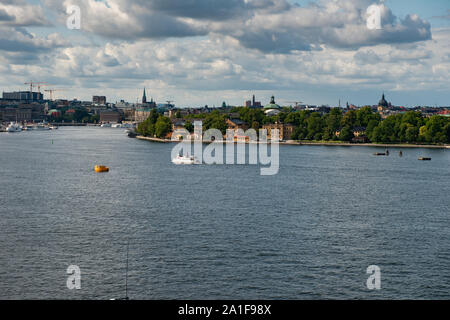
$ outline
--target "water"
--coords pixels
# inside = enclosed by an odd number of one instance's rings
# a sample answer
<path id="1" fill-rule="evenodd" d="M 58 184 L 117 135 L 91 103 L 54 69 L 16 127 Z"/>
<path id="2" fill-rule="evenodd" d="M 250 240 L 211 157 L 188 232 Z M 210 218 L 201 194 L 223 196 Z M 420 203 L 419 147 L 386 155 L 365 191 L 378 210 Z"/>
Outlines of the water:
<path id="1" fill-rule="evenodd" d="M 125 296 L 126 242 L 130 239 L 129 278 L 129 297 L 135 299 L 450 299 L 450 293 L 450 197 L 450 154 L 448 150 L 406 149 L 401 159 L 396 149 L 391 149 L 391 157 L 374 157 L 375 147 L 351 147 L 280 146 L 280 173 L 275 176 L 260 176 L 259 166 L 176 166 L 170 163 L 171 145 L 128 139 L 121 129 L 80 128 L 64 128 L 51 132 L 27 132 L 0 135 L 0 299 L 111 299 Z M 68 265 L 77 265 L 81 268 L 82 290 L 69 291 L 66 286 Z M 381 291 L 369 291 L 366 286 L 368 265 L 378 265 L 381 269 Z M 94 174 L 93 166 L 102 163 L 112 168 L 109 174 Z M 420 156 L 433 157 L 431 162 L 417 161 Z"/>

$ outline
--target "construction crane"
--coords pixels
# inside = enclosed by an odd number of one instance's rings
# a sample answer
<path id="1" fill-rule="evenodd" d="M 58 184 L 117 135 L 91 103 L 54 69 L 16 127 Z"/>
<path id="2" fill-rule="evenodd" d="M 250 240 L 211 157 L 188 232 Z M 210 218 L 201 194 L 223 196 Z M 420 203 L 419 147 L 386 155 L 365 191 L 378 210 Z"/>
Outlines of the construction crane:
<path id="1" fill-rule="evenodd" d="M 41 87 L 46 86 L 47 86 L 51 85 L 45 82 L 40 82 L 36 84 L 38 84 L 38 92 L 41 93 Z"/>
<path id="2" fill-rule="evenodd" d="M 41 86 L 47 85 L 47 83 L 45 82 L 35 82 L 31 81 L 23 84 L 30 85 L 30 95 L 32 96 L 34 86 L 38 88 L 38 92 L 41 93 Z"/>
<path id="3" fill-rule="evenodd" d="M 50 100 L 53 101 L 54 101 L 53 98 L 53 93 L 59 91 L 65 91 L 65 89 L 47 89 L 49 90 L 45 90 L 45 92 L 49 92 L 50 94 Z"/>
<path id="4" fill-rule="evenodd" d="M 287 101 L 287 103 L 295 103 L 295 104 L 296 109 L 299 105 L 300 104 L 304 102 L 301 101 Z"/>

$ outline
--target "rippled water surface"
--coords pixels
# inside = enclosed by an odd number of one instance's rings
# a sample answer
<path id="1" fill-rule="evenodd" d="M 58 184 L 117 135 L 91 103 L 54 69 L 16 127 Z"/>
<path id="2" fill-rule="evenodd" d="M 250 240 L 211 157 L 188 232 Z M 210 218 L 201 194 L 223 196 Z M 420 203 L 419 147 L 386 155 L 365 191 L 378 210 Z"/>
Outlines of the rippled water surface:
<path id="1" fill-rule="evenodd" d="M 176 166 L 170 163 L 171 145 L 128 139 L 121 129 L 82 128 L 64 128 L 51 132 L 26 132 L 15 134 L 0 134 L 0 299 L 109 299 L 124 296 L 126 253 L 126 243 L 129 238 L 129 296 L 133 299 L 401 299 L 450 298 L 450 150 L 404 149 L 402 159 L 393 148 L 390 157 L 374 157 L 375 147 L 351 147 L 280 146 L 280 173 L 275 176 L 260 176 L 259 166 Z M 382 273 L 382 290 L 370 292 L 366 286 L 368 265 L 379 265 Z M 79 265 L 82 275 L 82 290 L 70 291 L 66 286 L 68 265 Z M 102 163 L 112 168 L 109 174 L 94 174 L 93 166 Z M 420 156 L 433 157 L 431 162 L 417 161 Z"/>

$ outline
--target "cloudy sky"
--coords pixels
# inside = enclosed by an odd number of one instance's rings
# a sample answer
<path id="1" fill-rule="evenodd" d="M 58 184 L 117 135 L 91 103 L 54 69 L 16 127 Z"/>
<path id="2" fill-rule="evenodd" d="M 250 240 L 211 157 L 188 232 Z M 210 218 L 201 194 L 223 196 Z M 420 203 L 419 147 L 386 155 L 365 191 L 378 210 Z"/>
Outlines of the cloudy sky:
<path id="1" fill-rule="evenodd" d="M 51 88 L 67 89 L 57 93 L 57 97 L 91 100 L 93 95 L 106 95 L 109 102 L 113 102 L 123 99 L 132 102 L 141 97 L 143 87 L 147 88 L 151 96 L 159 102 L 174 100 L 178 106 L 221 105 L 222 101 L 239 106 L 254 93 L 264 104 L 275 94 L 278 103 L 288 105 L 290 101 L 302 101 L 309 104 L 324 104 L 337 105 L 339 100 L 360 105 L 377 103 L 383 90 L 392 103 L 405 106 L 424 105 L 450 105 L 450 0 L 389 0 L 378 2 L 374 0 L 318 0 L 314 1 L 272 0 L 0 0 L 0 91 L 25 90 L 28 80 L 48 82 Z M 381 5 L 382 30 L 367 29 L 367 8 L 373 3 Z M 81 10 L 81 30 L 70 30 L 66 27 L 67 7 L 77 5 Z"/>

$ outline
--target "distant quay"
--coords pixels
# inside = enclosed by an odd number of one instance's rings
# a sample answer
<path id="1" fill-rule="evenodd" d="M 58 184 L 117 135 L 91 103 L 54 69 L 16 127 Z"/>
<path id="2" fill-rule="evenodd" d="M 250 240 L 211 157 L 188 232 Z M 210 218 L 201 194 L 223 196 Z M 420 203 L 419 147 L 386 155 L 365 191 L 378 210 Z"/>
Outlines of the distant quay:
<path id="1" fill-rule="evenodd" d="M 280 142 L 280 144 L 293 145 L 300 145 L 323 146 L 335 146 L 352 147 L 356 146 L 365 147 L 375 147 L 387 149 L 392 148 L 417 148 L 438 149 L 450 149 L 450 145 L 432 145 L 410 144 L 388 144 L 366 143 L 343 143 L 321 142 L 311 142 L 303 141 L 299 142 L 295 141 L 289 141 L 287 142 Z"/>
<path id="2" fill-rule="evenodd" d="M 386 144 L 364 143 L 340 143 L 324 142 L 302 141 L 282 141 L 278 143 L 281 145 L 312 146 L 323 146 L 346 147 L 375 147 L 387 149 L 392 148 L 416 148 L 439 149 L 450 149 L 450 145 L 431 145 L 409 144 Z M 163 139 L 152 137 L 137 136 L 136 139 L 142 140 L 160 143 L 178 143 L 182 141 L 174 141 L 167 139 Z M 203 141 L 203 143 L 211 143 L 211 141 Z M 216 141 L 219 142 L 226 143 L 226 141 Z M 247 141 L 246 144 L 250 144 Z M 238 142 L 234 142 L 235 144 Z"/>
<path id="3" fill-rule="evenodd" d="M 50 124 L 55 126 L 64 127 L 79 127 L 96 126 L 100 126 L 99 124 L 81 123 L 71 123 L 69 122 L 65 123 L 55 122 L 51 122 Z"/>

